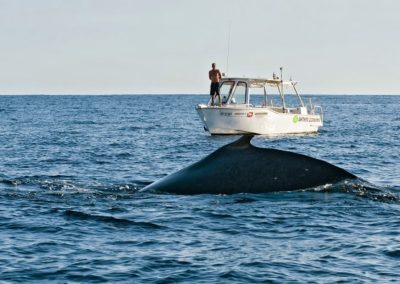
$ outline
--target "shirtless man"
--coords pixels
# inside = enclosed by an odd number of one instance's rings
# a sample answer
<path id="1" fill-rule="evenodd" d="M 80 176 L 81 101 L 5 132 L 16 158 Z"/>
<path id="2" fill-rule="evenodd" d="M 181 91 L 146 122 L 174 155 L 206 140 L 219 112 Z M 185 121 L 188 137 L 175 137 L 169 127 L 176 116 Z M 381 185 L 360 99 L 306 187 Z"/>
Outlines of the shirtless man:
<path id="1" fill-rule="evenodd" d="M 219 82 L 222 77 L 220 72 L 219 69 L 216 69 L 216 64 L 214 63 L 212 63 L 212 70 L 209 71 L 209 78 L 211 81 L 210 92 L 211 100 L 211 104 L 213 107 L 214 103 L 214 96 L 217 95 L 218 97 L 219 107 L 221 104 L 221 99 L 219 91 Z"/>

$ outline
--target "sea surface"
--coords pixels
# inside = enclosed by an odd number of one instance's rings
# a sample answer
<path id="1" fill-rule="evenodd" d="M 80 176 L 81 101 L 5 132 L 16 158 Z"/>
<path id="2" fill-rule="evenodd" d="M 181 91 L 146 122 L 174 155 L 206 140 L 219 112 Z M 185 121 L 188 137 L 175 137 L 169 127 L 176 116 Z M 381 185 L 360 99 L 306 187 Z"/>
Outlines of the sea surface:
<path id="1" fill-rule="evenodd" d="M 301 191 L 254 194 L 182 196 L 139 191 L 146 185 L 195 162 L 222 146 L 235 140 L 240 136 L 211 136 L 205 132 L 194 108 L 197 103 L 206 102 L 207 95 L 138 95 L 134 96 L 0 96 L 0 283 L 209 283 L 400 283 L 400 96 L 312 96 L 314 103 L 323 106 L 325 124 L 318 135 L 264 137 L 259 135 L 251 140 L 256 146 L 289 150 L 324 160 L 343 168 L 361 178 L 353 184 L 328 185 Z"/>

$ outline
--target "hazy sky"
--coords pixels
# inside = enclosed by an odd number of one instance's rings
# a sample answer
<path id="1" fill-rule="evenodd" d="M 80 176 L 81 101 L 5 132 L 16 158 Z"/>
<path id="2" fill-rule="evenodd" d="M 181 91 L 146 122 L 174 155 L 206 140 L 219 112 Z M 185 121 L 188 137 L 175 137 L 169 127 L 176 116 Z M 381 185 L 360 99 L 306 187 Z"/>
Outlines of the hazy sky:
<path id="1" fill-rule="evenodd" d="M 90 94 L 189 93 L 207 93 L 209 89 L 208 72 L 211 62 L 216 62 L 221 71 L 226 72 L 229 28 L 231 24 L 229 75 L 269 77 L 283 65 L 286 76 L 302 81 L 299 88 L 303 93 L 352 94 L 400 94 L 400 1 L 394 0 L 226 0 L 129 0 L 0 0 L 0 94 L 67 94 L 71 93 Z"/>

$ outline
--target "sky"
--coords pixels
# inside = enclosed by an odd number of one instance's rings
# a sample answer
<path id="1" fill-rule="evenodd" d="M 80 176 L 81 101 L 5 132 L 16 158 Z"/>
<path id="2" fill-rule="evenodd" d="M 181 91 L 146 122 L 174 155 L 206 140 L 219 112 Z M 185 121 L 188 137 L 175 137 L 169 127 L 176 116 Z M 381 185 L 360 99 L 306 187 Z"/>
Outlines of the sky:
<path id="1" fill-rule="evenodd" d="M 300 93 L 313 94 L 400 94 L 400 1 L 390 0 L 197 0 L 0 0 L 0 94 L 206 94 L 209 90 L 208 72 L 212 62 L 216 62 L 219 69 L 231 76 L 271 77 L 273 72 L 279 73 L 279 67 L 284 67 L 284 77 L 298 80 Z"/>

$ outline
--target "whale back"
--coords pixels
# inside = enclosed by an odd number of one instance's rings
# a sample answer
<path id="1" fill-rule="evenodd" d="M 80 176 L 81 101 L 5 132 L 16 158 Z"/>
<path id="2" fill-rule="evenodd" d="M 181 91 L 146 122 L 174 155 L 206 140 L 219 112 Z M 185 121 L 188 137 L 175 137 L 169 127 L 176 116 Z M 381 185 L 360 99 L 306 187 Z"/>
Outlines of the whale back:
<path id="1" fill-rule="evenodd" d="M 340 181 L 340 180 L 357 178 L 348 172 L 327 162 L 292 152 L 265 148 L 259 148 L 250 144 L 252 136 L 244 136 L 238 140 L 222 147 L 201 160 L 148 186 L 144 190 L 154 190 L 164 192 L 180 194 L 202 194 L 206 193 L 213 194 L 258 193 L 276 191 L 289 191 L 309 188 Z"/>

